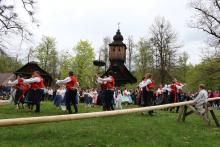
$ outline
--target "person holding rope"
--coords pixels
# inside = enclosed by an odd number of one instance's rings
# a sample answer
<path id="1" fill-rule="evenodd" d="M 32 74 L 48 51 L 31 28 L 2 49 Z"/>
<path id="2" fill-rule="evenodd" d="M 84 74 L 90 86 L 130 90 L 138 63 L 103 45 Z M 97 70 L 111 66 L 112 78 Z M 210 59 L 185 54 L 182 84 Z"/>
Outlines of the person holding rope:
<path id="1" fill-rule="evenodd" d="M 154 95 L 153 91 L 155 84 L 152 79 L 152 75 L 149 73 L 147 73 L 144 78 L 142 82 L 139 85 L 139 86 L 142 90 L 143 94 L 143 100 L 144 104 L 143 105 L 144 107 L 148 106 L 152 106 L 153 104 L 153 99 Z M 153 116 L 153 111 L 149 111 L 148 114 L 151 116 Z"/>
<path id="2" fill-rule="evenodd" d="M 68 77 L 67 77 L 63 80 L 57 80 L 56 84 L 61 85 L 66 85 L 66 89 L 65 96 L 64 95 L 66 102 L 66 109 L 67 109 L 69 114 L 72 114 L 71 105 L 72 104 L 73 104 L 75 111 L 74 113 L 78 113 L 78 108 L 77 103 L 78 105 L 77 94 L 77 88 L 79 85 L 77 81 L 77 78 L 74 76 L 72 71 L 69 71 Z"/>
<path id="3" fill-rule="evenodd" d="M 44 93 L 44 81 L 42 77 L 41 78 L 40 73 L 39 71 L 35 71 L 32 73 L 32 77 L 28 79 L 24 79 L 24 83 L 26 84 L 30 84 L 31 85 L 30 89 L 31 88 L 28 95 L 30 102 L 31 106 L 30 107 L 31 111 L 33 109 L 33 105 L 37 105 L 36 106 L 35 112 L 38 113 L 40 112 L 40 102 Z"/>

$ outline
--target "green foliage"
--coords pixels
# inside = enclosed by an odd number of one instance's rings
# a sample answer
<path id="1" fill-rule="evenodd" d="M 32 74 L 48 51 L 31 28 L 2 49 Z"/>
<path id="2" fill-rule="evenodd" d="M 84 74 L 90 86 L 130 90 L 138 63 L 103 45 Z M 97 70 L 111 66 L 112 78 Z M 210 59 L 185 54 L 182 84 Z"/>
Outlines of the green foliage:
<path id="1" fill-rule="evenodd" d="M 16 61 L 15 59 L 5 56 L 1 55 L 3 56 L 0 56 L 0 72 L 13 72 L 22 66 L 22 65 L 21 63 Z"/>
<path id="2" fill-rule="evenodd" d="M 136 70 L 136 71 L 140 72 L 138 76 L 139 77 L 143 77 L 146 72 L 149 71 L 150 63 L 150 47 L 148 42 L 143 38 L 141 38 L 137 45 L 137 51 L 138 51 L 134 59 L 135 60 Z"/>
<path id="3" fill-rule="evenodd" d="M 85 41 L 81 40 L 76 46 L 75 48 L 74 46 L 74 51 L 76 52 L 76 56 L 72 59 L 73 63 L 74 69 L 73 69 L 77 77 L 81 87 L 84 88 L 90 88 L 94 86 L 95 82 L 95 76 L 96 72 L 95 67 L 93 64 L 93 61 L 95 57 L 94 53 L 94 49 L 92 48 L 90 43 L 87 41 Z"/>
<path id="4" fill-rule="evenodd" d="M 36 51 L 36 57 L 39 61 L 40 66 L 45 70 L 50 73 L 54 78 L 56 75 L 56 70 L 58 58 L 57 56 L 56 45 L 55 38 L 45 36 L 42 38 L 42 42 L 37 46 Z"/>
<path id="5" fill-rule="evenodd" d="M 194 66 L 192 66 L 187 74 L 188 80 L 187 78 L 187 82 L 189 85 L 190 89 L 194 90 L 197 89 L 198 85 L 202 83 L 206 85 L 207 89 L 215 90 L 220 89 L 220 82 L 219 84 L 220 78 L 220 56 L 218 55 L 215 57 L 205 59 L 199 64 L 193 67 Z"/>

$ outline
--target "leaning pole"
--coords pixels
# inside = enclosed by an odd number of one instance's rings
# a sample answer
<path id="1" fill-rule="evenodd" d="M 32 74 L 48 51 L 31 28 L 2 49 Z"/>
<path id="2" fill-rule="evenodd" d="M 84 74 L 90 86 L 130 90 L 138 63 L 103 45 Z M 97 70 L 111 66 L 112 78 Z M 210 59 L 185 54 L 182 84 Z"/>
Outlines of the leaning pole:
<path id="1" fill-rule="evenodd" d="M 67 121 L 72 120 L 76 120 L 92 118 L 104 117 L 111 116 L 122 115 L 127 114 L 140 112 L 144 112 L 148 111 L 161 109 L 174 107 L 188 105 L 193 104 L 194 102 L 192 99 L 191 101 L 187 101 L 183 102 L 168 104 L 153 106 L 138 108 L 126 109 L 122 110 L 106 111 L 100 112 L 84 113 L 76 114 L 60 115 L 48 116 L 34 117 L 20 118 L 4 119 L 0 119 L 0 127 L 7 126 L 23 125 L 32 124 L 48 123 L 53 122 Z M 207 100 L 210 101 L 220 100 L 220 97 L 215 97 L 217 98 L 211 98 Z"/>

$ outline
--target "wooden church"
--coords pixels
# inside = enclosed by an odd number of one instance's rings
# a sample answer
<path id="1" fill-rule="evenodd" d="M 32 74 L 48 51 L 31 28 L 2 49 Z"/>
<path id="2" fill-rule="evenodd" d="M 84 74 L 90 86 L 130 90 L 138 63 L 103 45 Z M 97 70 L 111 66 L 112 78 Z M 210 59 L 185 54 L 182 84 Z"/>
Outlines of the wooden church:
<path id="1" fill-rule="evenodd" d="M 124 64 L 126 60 L 126 51 L 127 47 L 126 46 L 123 42 L 123 37 L 121 34 L 120 29 L 118 29 L 115 36 L 113 38 L 113 42 L 109 44 L 109 56 L 110 66 L 108 70 L 102 75 L 102 77 L 107 76 L 109 71 L 111 71 L 114 73 L 115 81 L 115 85 L 118 86 L 124 85 L 130 83 L 136 83 L 137 81 L 137 80 L 130 72 Z"/>

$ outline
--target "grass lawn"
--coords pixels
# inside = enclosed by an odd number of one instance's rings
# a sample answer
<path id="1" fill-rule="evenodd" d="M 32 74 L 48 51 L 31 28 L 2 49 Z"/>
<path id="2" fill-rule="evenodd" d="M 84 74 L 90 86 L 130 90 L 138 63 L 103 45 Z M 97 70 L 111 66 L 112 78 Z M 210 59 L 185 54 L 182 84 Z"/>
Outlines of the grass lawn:
<path id="1" fill-rule="evenodd" d="M 144 147 L 148 146 L 150 147 L 157 146 L 162 147 L 167 146 L 171 147 L 173 146 L 178 147 L 182 146 L 203 147 L 220 147 L 220 129 L 216 128 L 213 121 L 211 126 L 207 126 L 201 119 L 193 114 L 187 118 L 185 123 L 176 123 L 177 114 L 164 111 L 156 111 L 155 116 L 154 117 L 144 116 L 138 113 L 134 114 L 111 117 L 89 119 L 52 123 L 5 127 L 0 127 L 0 147 L 6 147 L 10 146 L 17 147 L 43 146 L 41 147 L 54 146 L 67 146 L 76 147 L 80 146 L 84 147 L 90 145 L 96 147 L 119 147 L 117 146 Z M 40 114 L 36 114 L 25 109 L 15 110 L 13 105 L 8 105 L 0 106 L 0 119 L 7 118 L 13 118 L 33 116 L 51 115 L 64 114 L 64 113 L 53 106 L 51 102 L 44 102 L 42 105 Z M 82 112 L 100 111 L 102 108 L 86 108 L 82 105 L 80 105 L 79 111 Z M 220 112 L 216 111 L 217 119 L 220 119 Z"/>

